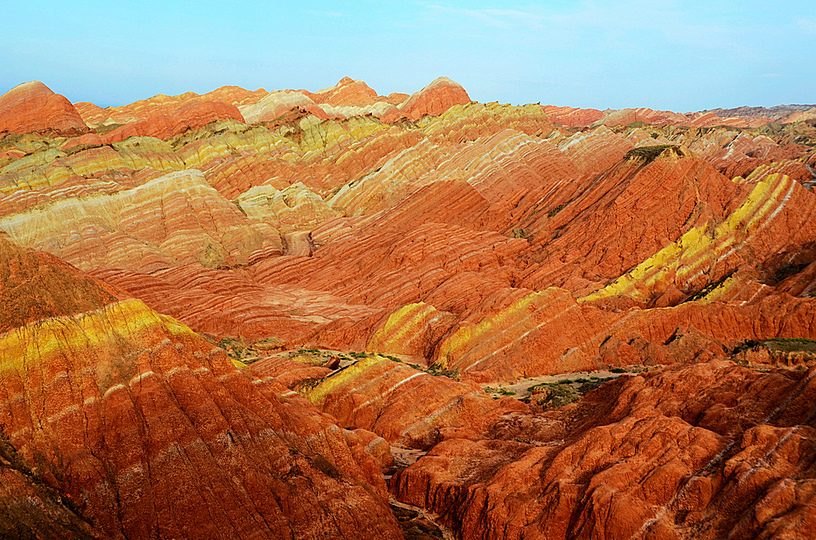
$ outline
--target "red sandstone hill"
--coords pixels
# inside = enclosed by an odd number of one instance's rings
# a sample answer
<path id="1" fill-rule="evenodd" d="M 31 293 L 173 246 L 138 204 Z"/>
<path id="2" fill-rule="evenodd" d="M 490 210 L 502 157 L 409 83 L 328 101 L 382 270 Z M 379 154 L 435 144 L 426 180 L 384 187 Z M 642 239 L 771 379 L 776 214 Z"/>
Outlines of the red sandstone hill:
<path id="1" fill-rule="evenodd" d="M 440 77 L 418 92 L 412 95 L 401 107 L 402 114 L 411 120 L 415 120 L 425 115 L 439 115 L 454 105 L 463 105 L 469 103 L 470 99 L 466 91 L 460 85 L 445 77 Z"/>
<path id="2" fill-rule="evenodd" d="M 333 105 L 351 105 L 362 106 L 369 105 L 377 101 L 378 96 L 377 92 L 369 87 L 365 82 L 358 80 L 354 80 L 349 77 L 344 77 L 335 86 L 312 93 L 301 91 L 311 98 L 317 103 L 327 103 Z"/>
<path id="3" fill-rule="evenodd" d="M 462 538 L 509 539 L 532 538 L 811 538 L 816 532 L 816 511 L 813 488 L 814 432 L 814 367 L 807 371 L 758 373 L 724 361 L 663 369 L 638 376 L 625 376 L 591 393 L 583 401 L 546 414 L 508 414 L 494 424 L 487 437 L 452 438 L 439 444 L 427 455 L 395 477 L 390 488 L 399 499 L 434 512 Z"/>
<path id="4" fill-rule="evenodd" d="M 4 307 L 0 314 L 0 333 L 40 320 L 65 315 L 74 315 L 101 308 L 110 303 L 128 297 L 125 293 L 84 274 L 72 266 L 47 253 L 26 250 L 9 241 L 6 234 L 0 234 L 0 304 Z"/>
<path id="5" fill-rule="evenodd" d="M 816 194 L 816 128 L 809 119 L 765 125 L 738 112 L 678 113 L 641 108 L 612 111 L 476 103 L 454 82 L 441 78 L 414 95 L 379 96 L 363 82 L 347 78 L 320 92 L 222 89 L 203 95 L 159 96 L 114 109 L 77 104 L 94 133 L 46 129 L 0 138 L 0 503 L 0 537 L 78 538 L 345 537 L 401 538 L 403 529 L 441 538 L 430 518 L 456 538 L 810 538 L 815 531 L 813 370 L 816 363 Z M 426 512 L 427 520 L 388 505 L 388 497 Z"/>
<path id="6" fill-rule="evenodd" d="M 55 93 L 42 83 L 38 81 L 32 81 L 17 86 L 0 96 L 0 132 L 7 131 L 22 133 L 52 130 L 57 132 L 75 135 L 87 131 L 87 127 L 77 111 L 65 97 Z"/>
<path id="7" fill-rule="evenodd" d="M 613 126 L 640 123 L 655 125 L 670 125 L 688 127 L 705 127 L 728 126 L 741 128 L 758 127 L 774 122 L 785 124 L 808 121 L 816 118 L 816 106 L 807 105 L 780 106 L 771 108 L 755 107 L 743 107 L 731 109 L 715 109 L 684 114 L 671 111 L 657 111 L 647 108 L 600 111 L 596 109 L 586 109 L 545 105 L 545 110 L 555 123 L 568 127 L 583 127 L 599 124 Z"/>
<path id="8" fill-rule="evenodd" d="M 221 535 L 306 538 L 357 536 L 363 529 L 370 538 L 402 538 L 399 528 L 385 501 L 385 486 L 372 455 L 361 445 L 373 438 L 338 428 L 303 399 L 277 398 L 274 386 L 258 387 L 236 369 L 226 355 L 174 320 L 156 313 L 137 300 L 113 296 L 99 283 L 63 263 L 23 250 L 0 238 L 0 273 L 4 278 L 3 296 L 27 293 L 28 279 L 35 279 L 38 313 L 18 306 L 6 320 L 13 327 L 0 334 L 0 417 L 2 424 L 0 448 L 0 534 L 27 537 L 165 537 L 210 538 Z"/>

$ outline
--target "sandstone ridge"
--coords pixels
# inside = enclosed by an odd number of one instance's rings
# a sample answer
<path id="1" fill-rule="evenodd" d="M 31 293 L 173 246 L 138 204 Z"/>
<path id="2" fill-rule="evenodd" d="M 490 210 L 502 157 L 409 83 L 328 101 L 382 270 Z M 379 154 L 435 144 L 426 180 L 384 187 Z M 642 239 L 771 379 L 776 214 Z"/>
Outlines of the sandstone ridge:
<path id="1" fill-rule="evenodd" d="M 51 130 L 59 133 L 74 134 L 85 132 L 88 128 L 73 105 L 63 96 L 56 94 L 44 84 L 38 81 L 33 81 L 18 85 L 7 92 L 0 97 L 0 132 L 7 131 L 22 133 Z"/>
<path id="2" fill-rule="evenodd" d="M 810 538 L 816 536 L 814 375 L 816 356 L 816 124 L 807 108 L 678 112 L 638 108 L 610 110 L 474 102 L 459 84 L 442 77 L 414 94 L 380 95 L 363 81 L 347 77 L 321 91 L 220 88 L 212 92 L 157 96 L 118 107 L 71 104 L 35 82 L 2 97 L 0 145 L 0 537 L 65 538 Z"/>

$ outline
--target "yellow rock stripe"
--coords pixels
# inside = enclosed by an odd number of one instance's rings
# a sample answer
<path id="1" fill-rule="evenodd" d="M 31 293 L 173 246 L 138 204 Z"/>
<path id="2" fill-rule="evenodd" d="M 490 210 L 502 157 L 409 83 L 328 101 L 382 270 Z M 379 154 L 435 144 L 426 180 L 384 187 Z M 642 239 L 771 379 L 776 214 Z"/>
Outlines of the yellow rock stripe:
<path id="1" fill-rule="evenodd" d="M 674 279 L 681 284 L 690 282 L 704 270 L 732 253 L 735 247 L 766 226 L 784 206 L 794 188 L 794 183 L 787 175 L 771 174 L 758 183 L 740 207 L 712 230 L 706 225 L 693 228 L 672 244 L 663 249 L 605 288 L 582 298 L 578 301 L 590 301 L 606 297 L 627 296 L 647 301 L 654 284 L 665 280 Z"/>
<path id="2" fill-rule="evenodd" d="M 407 344 L 423 334 L 429 324 L 441 314 L 436 308 L 423 302 L 406 305 L 391 314 L 384 326 L 376 331 L 371 337 L 367 346 L 367 350 L 386 353 L 401 354 L 411 354 Z"/>

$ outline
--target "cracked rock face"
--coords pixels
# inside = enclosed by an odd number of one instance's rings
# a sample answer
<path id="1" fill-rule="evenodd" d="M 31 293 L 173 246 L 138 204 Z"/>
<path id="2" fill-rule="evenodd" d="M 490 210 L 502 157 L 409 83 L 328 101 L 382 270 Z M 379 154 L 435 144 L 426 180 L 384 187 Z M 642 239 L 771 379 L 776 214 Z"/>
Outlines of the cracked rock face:
<path id="1" fill-rule="evenodd" d="M 626 376 L 592 393 L 580 402 L 532 421 L 541 425 L 534 430 L 524 416 L 506 416 L 492 438 L 446 440 L 392 479 L 391 490 L 400 500 L 434 511 L 463 538 L 724 538 L 773 537 L 808 538 L 816 532 L 813 469 L 816 447 L 813 404 L 816 371 L 758 373 L 725 361 L 667 368 L 636 377 Z"/>

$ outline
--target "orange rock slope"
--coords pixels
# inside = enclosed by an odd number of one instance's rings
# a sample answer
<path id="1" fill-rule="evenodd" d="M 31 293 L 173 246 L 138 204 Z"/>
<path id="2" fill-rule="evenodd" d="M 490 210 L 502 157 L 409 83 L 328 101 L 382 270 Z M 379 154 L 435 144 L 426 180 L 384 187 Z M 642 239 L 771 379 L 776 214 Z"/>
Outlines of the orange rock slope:
<path id="1" fill-rule="evenodd" d="M 74 135 L 89 130 L 80 115 L 74 107 L 65 97 L 55 93 L 42 83 L 38 81 L 32 81 L 17 86 L 0 96 L 0 132 L 8 131 L 18 133 L 23 133 L 52 130 L 56 132 Z"/>
<path id="2" fill-rule="evenodd" d="M 489 438 L 446 440 L 393 479 L 390 490 L 401 500 L 434 512 L 462 538 L 509 539 L 532 538 L 811 538 L 816 532 L 813 467 L 816 450 L 814 442 L 814 367 L 806 372 L 773 372 L 763 374 L 723 361 L 664 369 L 637 376 L 625 376 L 589 394 L 582 402 L 544 415 L 507 415 L 494 424 Z"/>
<path id="3" fill-rule="evenodd" d="M 21 305 L 10 319 L 14 327 L 0 335 L 0 411 L 6 456 L 15 467 L 3 473 L 4 490 L 0 513 L 13 520 L 12 508 L 19 504 L 37 504 L 24 493 L 9 491 L 6 478 L 17 470 L 32 487 L 47 486 L 59 502 L 70 501 L 65 514 L 85 517 L 66 524 L 81 532 L 119 538 L 246 536 L 278 538 L 350 537 L 364 531 L 373 538 L 401 538 L 400 530 L 385 501 L 385 486 L 372 456 L 360 447 L 361 438 L 338 427 L 300 398 L 280 398 L 267 387 L 258 387 L 236 369 L 225 354 L 171 318 L 157 314 L 138 300 L 113 296 L 105 286 L 60 263 L 0 241 L 4 287 L 21 293 L 29 276 L 42 276 L 39 302 L 48 306 L 48 311 L 32 314 Z M 59 292 L 62 287 L 71 287 L 71 298 Z"/>
<path id="4" fill-rule="evenodd" d="M 158 96 L 114 109 L 76 104 L 88 127 L 61 127 L 48 107 L 35 108 L 38 122 L 0 136 L 0 356 L 0 519 L 7 536 L 118 538 L 242 536 L 273 537 L 402 537 L 401 529 L 386 497 L 433 513 L 456 538 L 637 538 L 809 537 L 814 527 L 812 366 L 816 363 L 816 195 L 816 128 L 806 108 L 679 113 L 641 108 L 612 111 L 474 103 L 460 85 L 441 77 L 417 93 L 381 96 L 362 81 L 346 78 L 324 90 L 254 91 L 227 86 L 205 95 Z M 601 377 L 626 371 L 641 374 L 603 383 Z M 0 103 L 18 103 L 19 87 L 0 99 Z"/>

